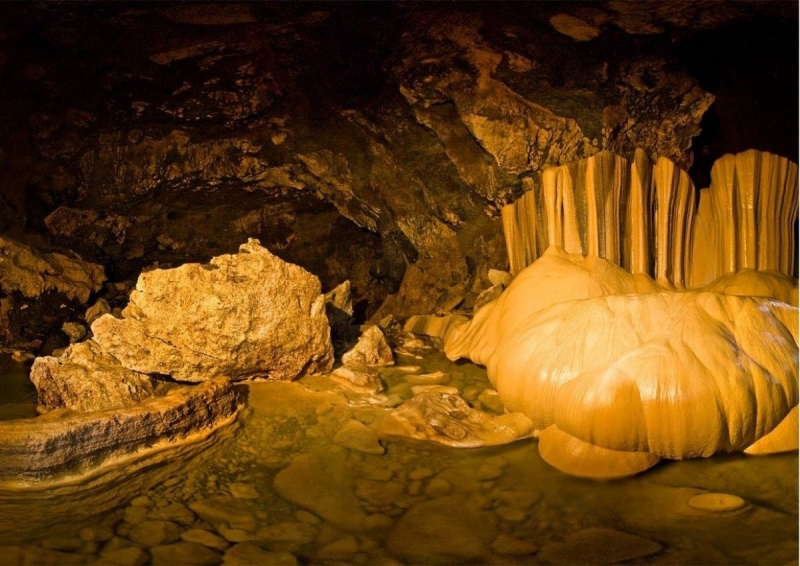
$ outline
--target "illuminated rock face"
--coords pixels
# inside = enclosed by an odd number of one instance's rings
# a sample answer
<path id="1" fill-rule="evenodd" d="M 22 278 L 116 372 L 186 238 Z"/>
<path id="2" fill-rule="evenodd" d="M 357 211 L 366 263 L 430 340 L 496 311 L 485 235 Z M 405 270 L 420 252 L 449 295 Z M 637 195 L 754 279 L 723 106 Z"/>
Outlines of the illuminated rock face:
<path id="1" fill-rule="evenodd" d="M 520 273 L 501 297 L 477 312 L 474 320 L 451 329 L 444 346 L 449 358 L 467 357 L 487 367 L 488 375 L 509 410 L 525 413 L 540 432 L 540 452 L 548 462 L 571 474 L 594 477 L 618 477 L 643 471 L 662 458 L 706 457 L 718 452 L 743 451 L 776 428 L 797 404 L 797 308 L 769 298 L 741 297 L 721 293 L 668 291 L 642 276 L 632 275 L 605 260 L 571 255 L 557 249 L 549 249 L 542 258 Z M 796 434 L 778 434 L 766 451 L 783 451 L 797 445 Z"/>
<path id="2" fill-rule="evenodd" d="M 150 271 L 142 274 L 121 319 L 105 314 L 91 325 L 95 339 L 101 347 L 114 354 L 124 366 L 139 372 L 167 374 L 177 380 L 198 382 L 223 374 L 235 380 L 260 377 L 276 380 L 293 379 L 303 374 L 330 369 L 333 356 L 324 298 L 317 278 L 299 267 L 282 261 L 260 245 L 255 239 L 241 246 L 239 254 L 218 256 L 207 265 L 187 264 L 175 269 Z"/>
<path id="3" fill-rule="evenodd" d="M 93 411 L 133 405 L 153 394 L 155 385 L 152 374 L 161 374 L 182 382 L 200 382 L 219 377 L 235 380 L 260 377 L 276 380 L 288 380 L 309 373 L 328 370 L 332 366 L 333 354 L 324 302 L 318 279 L 301 268 L 278 259 L 253 239 L 241 246 L 239 254 L 216 257 L 208 265 L 188 264 L 176 269 L 142 273 L 121 320 L 107 313 L 92 323 L 93 340 L 71 345 L 61 357 L 41 357 L 34 362 L 30 376 L 37 388 L 40 408 L 46 410 L 65 407 L 81 411 Z"/>

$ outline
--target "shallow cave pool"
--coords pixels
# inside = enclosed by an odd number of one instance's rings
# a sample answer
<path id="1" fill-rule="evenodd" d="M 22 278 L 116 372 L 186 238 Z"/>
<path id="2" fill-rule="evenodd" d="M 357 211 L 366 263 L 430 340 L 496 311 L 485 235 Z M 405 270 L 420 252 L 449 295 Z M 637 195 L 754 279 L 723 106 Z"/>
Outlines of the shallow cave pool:
<path id="1" fill-rule="evenodd" d="M 341 432 L 372 424 L 389 410 L 386 406 L 412 395 L 409 376 L 441 371 L 474 407 L 496 414 L 504 412 L 482 368 L 469 363 L 452 363 L 435 350 L 421 357 L 398 355 L 397 365 L 379 369 L 387 388 L 380 402 L 346 392 L 321 375 L 290 383 L 257 382 L 242 386 L 249 407 L 237 423 L 200 442 L 111 465 L 81 478 L 62 478 L 43 485 L 0 485 L 0 564 L 621 564 L 798 564 L 798 453 L 758 457 L 735 455 L 680 462 L 664 462 L 644 474 L 623 480 L 599 482 L 570 477 L 550 467 L 539 457 L 535 438 L 500 446 L 465 449 L 406 439 L 381 440 Z M 24 365 L 5 360 L 0 368 L 0 418 L 28 418 L 34 407 Z"/>

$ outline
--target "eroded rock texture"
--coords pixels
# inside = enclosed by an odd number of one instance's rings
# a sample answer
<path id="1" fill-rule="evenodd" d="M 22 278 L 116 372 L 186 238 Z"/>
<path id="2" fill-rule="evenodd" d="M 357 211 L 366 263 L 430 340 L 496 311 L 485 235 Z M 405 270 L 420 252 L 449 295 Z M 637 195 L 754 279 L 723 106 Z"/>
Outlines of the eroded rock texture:
<path id="1" fill-rule="evenodd" d="M 43 253 L 29 246 L 6 237 L 0 237 L 0 346 L 15 346 L 36 349 L 47 335 L 60 327 L 64 317 L 69 314 L 63 311 L 73 312 L 86 305 L 92 293 L 97 292 L 105 280 L 104 267 L 83 260 L 75 254 Z"/>
<path id="2" fill-rule="evenodd" d="M 284 262 L 259 245 L 256 240 L 242 245 L 238 254 L 214 257 L 209 264 L 187 264 L 171 270 L 154 270 L 142 274 L 121 319 L 106 314 L 93 323 L 94 340 L 105 350 L 112 353 L 126 367 L 142 373 L 166 374 L 179 381 L 197 382 L 221 375 L 237 380 L 259 377 L 274 380 L 290 380 L 304 374 L 327 370 L 331 367 L 333 354 L 325 308 L 318 279 L 301 268 Z"/>
<path id="3" fill-rule="evenodd" d="M 0 481 L 16 481 L 39 480 L 67 472 L 80 474 L 106 461 L 120 458 L 138 450 L 145 450 L 159 444 L 184 440 L 204 434 L 233 421 L 243 405 L 232 383 L 223 377 L 192 387 L 177 387 L 163 396 L 151 398 L 136 406 L 84 413 L 55 414 L 32 420 L 15 420 L 0 423 L 0 432 L 4 441 L 0 444 Z"/>
<path id="4" fill-rule="evenodd" d="M 14 101 L 3 110 L 10 134 L 2 136 L 0 166 L 15 174 L 3 192 L 3 209 L 29 227 L 71 246 L 90 259 L 108 266 L 113 280 L 130 279 L 157 261 L 163 268 L 233 252 L 248 237 L 257 237 L 280 257 L 318 274 L 326 291 L 349 278 L 358 321 L 391 313 L 401 317 L 475 303 L 491 268 L 506 268 L 499 211 L 537 180 L 547 166 L 561 166 L 608 149 L 631 159 L 638 147 L 652 160 L 662 156 L 685 168 L 692 162 L 691 142 L 712 99 L 683 68 L 667 45 L 676 25 L 692 30 L 751 13 L 753 6 L 724 11 L 705 4 L 678 20 L 662 9 L 649 12 L 603 3 L 592 8 L 528 3 L 448 5 L 392 3 L 369 4 L 204 6 L 203 23 L 174 15 L 173 6 L 109 4 L 103 8 L 41 3 L 3 8 L 22 31 L 2 41 L 14 65 L 2 66 L 10 85 L 1 95 Z"/>
<path id="5" fill-rule="evenodd" d="M 37 388 L 40 410 L 47 411 L 64 407 L 80 411 L 94 411 L 132 406 L 156 393 L 156 377 L 184 382 L 202 382 L 221 377 L 233 380 L 256 378 L 290 380 L 302 375 L 329 370 L 333 362 L 333 351 L 325 308 L 325 298 L 320 292 L 319 279 L 299 267 L 283 262 L 254 240 L 242 245 L 238 254 L 216 257 L 208 264 L 186 264 L 173 270 L 154 270 L 142 274 L 120 320 L 107 312 L 92 322 L 93 339 L 69 346 L 61 357 L 39 357 L 33 364 L 31 378 Z"/>

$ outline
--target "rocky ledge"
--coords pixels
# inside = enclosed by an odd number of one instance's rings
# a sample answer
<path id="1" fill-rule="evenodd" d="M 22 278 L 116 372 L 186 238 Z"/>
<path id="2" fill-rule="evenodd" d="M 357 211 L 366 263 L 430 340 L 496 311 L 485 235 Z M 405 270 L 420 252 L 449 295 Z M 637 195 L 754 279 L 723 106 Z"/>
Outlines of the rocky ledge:
<path id="1" fill-rule="evenodd" d="M 51 412 L 38 418 L 0 422 L 0 483 L 47 479 L 59 474 L 79 474 L 120 457 L 141 451 L 163 448 L 191 440 L 194 435 L 207 434 L 234 421 L 243 407 L 243 400 L 231 382 L 224 378 L 217 378 L 195 386 L 183 386 L 175 388 L 160 397 L 154 397 L 132 407 L 82 413 L 66 410 Z"/>

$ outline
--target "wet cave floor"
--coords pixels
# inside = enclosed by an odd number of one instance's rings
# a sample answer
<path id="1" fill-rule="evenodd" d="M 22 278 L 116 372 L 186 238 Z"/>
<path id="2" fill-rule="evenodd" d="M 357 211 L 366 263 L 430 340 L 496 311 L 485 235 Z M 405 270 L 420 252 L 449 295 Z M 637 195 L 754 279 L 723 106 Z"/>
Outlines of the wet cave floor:
<path id="1" fill-rule="evenodd" d="M 140 462 L 117 465 L 94 477 L 21 492 L 0 491 L 0 563 L 130 564 L 352 564 L 798 564 L 798 453 L 764 457 L 726 456 L 680 462 L 664 462 L 643 475 L 623 480 L 599 482 L 569 477 L 542 462 L 534 439 L 497 447 L 462 449 L 403 439 L 383 441 L 383 446 L 336 434 L 353 419 L 369 426 L 388 409 L 332 386 L 327 378 L 316 376 L 293 383 L 253 383 L 246 386 L 249 406 L 236 425 L 193 447 L 163 452 Z M 397 365 L 379 370 L 387 385 L 386 398 L 411 396 L 406 376 L 442 370 L 475 406 L 497 413 L 503 410 L 496 400 L 479 393 L 490 387 L 483 369 L 468 363 L 451 363 L 435 350 L 420 358 L 398 356 Z M 743 508 L 720 512 L 696 510 L 688 504 L 689 498 L 707 492 L 733 494 L 747 501 Z"/>

